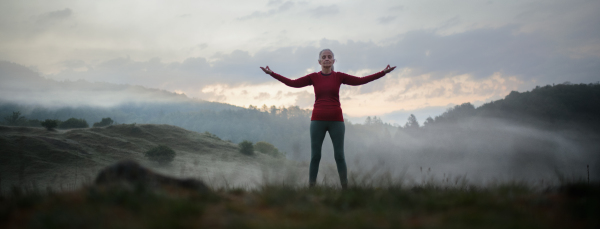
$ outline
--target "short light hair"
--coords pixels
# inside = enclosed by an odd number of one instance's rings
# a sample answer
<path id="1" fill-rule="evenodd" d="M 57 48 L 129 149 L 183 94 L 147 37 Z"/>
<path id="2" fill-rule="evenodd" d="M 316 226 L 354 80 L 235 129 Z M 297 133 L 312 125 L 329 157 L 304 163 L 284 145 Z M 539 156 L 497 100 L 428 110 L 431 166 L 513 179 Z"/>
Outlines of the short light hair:
<path id="1" fill-rule="evenodd" d="M 335 55 L 334 55 L 333 51 L 332 51 L 329 49 L 324 49 L 319 52 L 318 60 L 320 61 L 321 60 L 321 56 L 322 52 L 326 51 L 330 51 L 331 52 L 334 59 L 335 59 Z"/>

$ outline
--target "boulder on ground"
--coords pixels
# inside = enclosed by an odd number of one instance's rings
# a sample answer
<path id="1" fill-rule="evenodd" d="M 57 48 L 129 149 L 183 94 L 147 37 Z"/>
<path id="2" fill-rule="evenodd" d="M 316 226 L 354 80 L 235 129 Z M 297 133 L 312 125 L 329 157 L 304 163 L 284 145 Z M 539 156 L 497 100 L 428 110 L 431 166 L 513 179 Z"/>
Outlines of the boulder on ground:
<path id="1" fill-rule="evenodd" d="M 190 190 L 195 190 L 208 193 L 209 189 L 202 181 L 194 179 L 181 179 L 170 177 L 156 173 L 144 167 L 133 161 L 125 160 L 127 161 L 122 161 L 104 168 L 97 176 L 95 182 L 96 185 L 133 185 L 131 186 L 141 185 L 145 187 L 158 188 L 165 188 L 169 187 L 180 188 Z"/>

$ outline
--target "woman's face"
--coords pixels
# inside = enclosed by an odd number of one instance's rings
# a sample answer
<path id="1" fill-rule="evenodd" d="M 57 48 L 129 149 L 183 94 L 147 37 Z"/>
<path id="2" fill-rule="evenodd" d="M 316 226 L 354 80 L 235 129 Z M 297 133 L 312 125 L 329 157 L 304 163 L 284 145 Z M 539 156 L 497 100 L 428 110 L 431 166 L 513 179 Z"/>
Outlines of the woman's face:
<path id="1" fill-rule="evenodd" d="M 334 64 L 335 60 L 334 58 L 333 60 L 333 54 L 331 51 L 327 51 L 327 50 L 322 52 L 319 60 L 319 64 L 323 67 L 325 68 L 329 68 Z"/>

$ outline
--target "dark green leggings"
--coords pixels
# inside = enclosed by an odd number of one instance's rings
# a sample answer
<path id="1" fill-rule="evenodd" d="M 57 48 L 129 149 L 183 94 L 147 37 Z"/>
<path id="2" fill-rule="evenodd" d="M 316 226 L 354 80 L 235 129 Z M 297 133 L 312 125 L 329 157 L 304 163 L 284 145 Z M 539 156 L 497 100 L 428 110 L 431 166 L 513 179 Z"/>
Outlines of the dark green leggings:
<path id="1" fill-rule="evenodd" d="M 327 131 L 328 131 L 332 141 L 334 149 L 334 155 L 341 184 L 343 188 L 347 188 L 347 170 L 344 153 L 344 141 L 345 127 L 344 122 L 338 121 L 311 121 L 310 129 L 311 143 L 311 159 L 309 173 L 309 186 L 315 186 L 321 157 L 321 148 Z"/>

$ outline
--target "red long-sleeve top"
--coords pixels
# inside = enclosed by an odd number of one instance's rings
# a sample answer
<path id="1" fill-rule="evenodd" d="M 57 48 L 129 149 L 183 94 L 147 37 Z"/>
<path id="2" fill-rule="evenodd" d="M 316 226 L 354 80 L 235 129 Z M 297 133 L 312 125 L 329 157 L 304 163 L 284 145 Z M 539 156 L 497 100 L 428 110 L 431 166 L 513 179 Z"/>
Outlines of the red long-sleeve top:
<path id="1" fill-rule="evenodd" d="M 345 84 L 355 86 L 362 85 L 382 77 L 386 74 L 382 71 L 365 77 L 358 77 L 339 72 L 332 71 L 331 73 L 326 75 L 321 72 L 315 72 L 297 79 L 293 80 L 272 72 L 271 76 L 280 81 L 288 86 L 298 88 L 313 85 L 315 96 L 315 102 L 312 114 L 311 121 L 317 120 L 322 121 L 344 121 L 339 96 L 339 91 L 341 84 Z"/>

